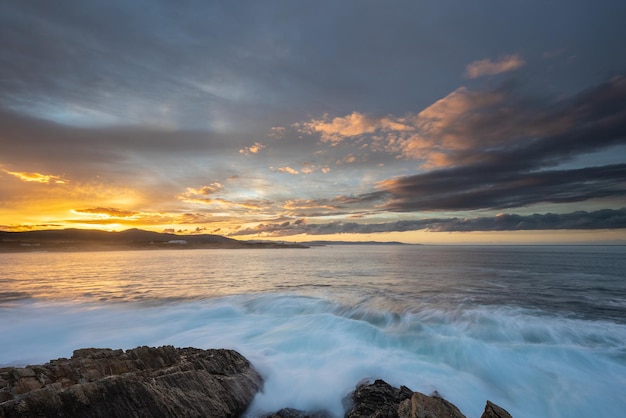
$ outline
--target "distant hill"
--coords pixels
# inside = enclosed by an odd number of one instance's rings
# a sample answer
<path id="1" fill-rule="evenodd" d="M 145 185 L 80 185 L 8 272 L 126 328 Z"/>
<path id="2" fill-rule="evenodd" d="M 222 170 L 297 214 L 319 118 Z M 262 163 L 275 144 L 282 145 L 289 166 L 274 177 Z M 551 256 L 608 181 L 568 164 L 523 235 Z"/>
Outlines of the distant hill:
<path id="1" fill-rule="evenodd" d="M 308 246 L 315 246 L 338 245 L 421 245 L 419 244 L 407 244 L 402 242 L 396 241 L 387 242 L 373 241 L 341 241 L 319 240 L 315 240 L 313 241 L 306 241 L 301 243 Z"/>
<path id="2" fill-rule="evenodd" d="M 174 248 L 178 249 L 195 248 L 307 248 L 307 245 L 270 242 L 265 243 L 241 241 L 217 235 L 207 234 L 182 235 L 167 233 L 161 233 L 136 229 L 131 229 L 119 232 L 112 232 L 97 230 L 75 229 L 64 229 L 62 230 L 43 230 L 20 232 L 8 232 L 0 231 L 0 251 L 60 251 L 107 250 L 142 249 L 153 249 Z"/>

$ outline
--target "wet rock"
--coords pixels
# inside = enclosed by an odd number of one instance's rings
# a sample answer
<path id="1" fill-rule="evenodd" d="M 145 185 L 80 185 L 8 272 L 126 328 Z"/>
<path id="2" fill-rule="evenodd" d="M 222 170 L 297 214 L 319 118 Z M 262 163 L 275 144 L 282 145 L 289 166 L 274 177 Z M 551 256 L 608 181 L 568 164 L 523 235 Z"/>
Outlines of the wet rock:
<path id="1" fill-rule="evenodd" d="M 333 418 L 333 415 L 328 412 L 324 411 L 303 411 L 291 408 L 284 408 L 274 413 L 264 416 L 264 418 Z"/>
<path id="2" fill-rule="evenodd" d="M 262 386 L 262 378 L 244 357 L 232 350 L 206 350 L 166 346 L 157 348 L 141 347 L 128 351 L 95 348 L 76 350 L 71 359 L 57 359 L 43 365 L 23 368 L 1 368 L 0 373 L 0 417 L 176 417 L 180 416 L 193 417 L 237 417 L 243 413 Z"/>
<path id="3" fill-rule="evenodd" d="M 428 396 L 419 392 L 415 392 L 410 398 L 401 402 L 398 409 L 398 414 L 400 418 L 466 418 L 459 410 L 456 406 L 444 399 L 438 396 Z"/>
<path id="4" fill-rule="evenodd" d="M 381 380 L 377 380 L 373 383 L 360 383 L 354 391 L 344 399 L 345 418 L 466 418 L 455 405 L 444 399 L 436 392 L 430 396 L 411 390 L 404 386 L 397 388 L 392 386 Z M 499 406 L 488 401 L 484 412 L 481 418 L 512 418 L 510 414 Z"/>
<path id="5" fill-rule="evenodd" d="M 506 410 L 495 404 L 487 400 L 484 412 L 481 416 L 481 418 L 513 418 Z"/>
<path id="6" fill-rule="evenodd" d="M 363 417 L 382 418 L 398 418 L 398 408 L 401 402 L 408 399 L 413 395 L 413 391 L 404 386 L 399 389 L 392 386 L 382 380 L 377 380 L 371 384 L 360 383 L 354 392 L 344 399 L 344 406 L 346 410 L 345 418 L 359 418 Z"/>

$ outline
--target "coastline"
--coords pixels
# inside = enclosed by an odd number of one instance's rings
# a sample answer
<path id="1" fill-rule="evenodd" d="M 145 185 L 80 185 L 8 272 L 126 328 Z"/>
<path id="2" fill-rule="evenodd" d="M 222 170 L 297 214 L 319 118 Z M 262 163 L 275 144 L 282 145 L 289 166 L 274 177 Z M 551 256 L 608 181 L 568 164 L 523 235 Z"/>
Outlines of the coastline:
<path id="1" fill-rule="evenodd" d="M 168 417 L 185 416 L 215 416 L 234 417 L 241 416 L 271 418 L 335 418 L 333 414 L 325 410 L 307 411 L 285 408 L 273 412 L 249 410 L 252 400 L 263 388 L 264 379 L 250 361 L 236 351 L 223 349 L 176 348 L 172 346 L 150 347 L 143 346 L 132 349 L 86 348 L 75 350 L 71 358 L 60 358 L 41 365 L 0 368 L 0 418 L 24 416 L 36 417 L 43 416 L 89 417 L 94 416 L 123 417 L 131 415 Z M 412 391 L 407 386 L 393 387 L 381 379 L 373 381 L 362 381 L 357 384 L 355 390 L 344 397 L 344 417 L 349 418 L 376 416 L 407 418 L 421 417 L 440 418 L 466 418 L 457 407 L 436 393 L 429 395 Z M 507 411 L 487 399 L 482 418 L 512 418 Z"/>

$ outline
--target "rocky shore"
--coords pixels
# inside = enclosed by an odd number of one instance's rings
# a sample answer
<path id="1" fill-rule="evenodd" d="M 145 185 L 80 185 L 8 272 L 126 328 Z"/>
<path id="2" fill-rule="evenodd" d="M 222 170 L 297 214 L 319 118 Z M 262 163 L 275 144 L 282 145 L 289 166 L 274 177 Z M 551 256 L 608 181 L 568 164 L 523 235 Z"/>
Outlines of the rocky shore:
<path id="1" fill-rule="evenodd" d="M 263 384 L 263 379 L 246 358 L 232 350 L 215 349 L 175 348 L 170 345 L 156 348 L 140 347 L 128 351 L 92 348 L 76 350 L 70 359 L 61 358 L 42 365 L 34 365 L 21 368 L 12 367 L 0 368 L 0 417 L 182 417 L 238 417 L 244 413 Z M 371 382 L 362 382 L 344 400 L 346 418 L 370 417 L 389 418 L 460 418 L 464 417 L 457 407 L 436 394 L 429 396 L 404 387 L 396 388 L 381 380 Z M 324 411 L 301 411 L 287 408 L 264 416 L 266 418 L 331 418 L 331 414 Z M 507 411 L 488 401 L 481 418 L 511 418 Z"/>

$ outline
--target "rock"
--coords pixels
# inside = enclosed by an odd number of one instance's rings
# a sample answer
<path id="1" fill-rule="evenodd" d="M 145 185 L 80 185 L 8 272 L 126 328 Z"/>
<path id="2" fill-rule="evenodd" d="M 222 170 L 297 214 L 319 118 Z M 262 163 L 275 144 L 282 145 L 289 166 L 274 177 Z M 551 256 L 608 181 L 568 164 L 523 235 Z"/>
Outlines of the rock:
<path id="1" fill-rule="evenodd" d="M 487 400 L 484 412 L 481 416 L 481 418 L 513 418 L 506 410 L 495 404 Z"/>
<path id="2" fill-rule="evenodd" d="M 356 390 L 344 399 L 345 418 L 363 418 L 367 417 L 378 418 L 466 418 L 455 405 L 444 399 L 436 392 L 430 396 L 418 392 L 414 392 L 403 385 L 398 389 L 381 380 L 377 380 L 370 384 L 364 383 L 358 384 Z M 481 418 L 512 418 L 510 414 L 499 406 L 488 401 L 484 412 Z M 292 418 L 289 416 L 277 416 L 277 418 Z"/>
<path id="3" fill-rule="evenodd" d="M 444 399 L 438 396 L 428 396 L 419 392 L 415 392 L 410 398 L 401 402 L 398 409 L 398 414 L 400 418 L 466 418 L 459 410 L 456 406 Z"/>
<path id="4" fill-rule="evenodd" d="M 76 350 L 71 359 L 57 359 L 40 366 L 29 366 L 25 368 L 1 368 L 0 373 L 0 417 L 150 417 L 154 416 L 163 417 L 237 417 L 243 413 L 262 386 L 262 378 L 244 357 L 232 350 L 206 350 L 165 346 L 160 348 L 140 347 L 128 351 L 95 348 Z"/>
<path id="5" fill-rule="evenodd" d="M 274 413 L 264 416 L 264 418 L 333 418 L 333 415 L 326 411 L 313 411 L 315 412 L 297 410 L 297 409 L 288 408 L 284 408 Z"/>
<path id="6" fill-rule="evenodd" d="M 398 408 L 401 402 L 410 398 L 414 392 L 404 386 L 399 389 L 392 386 L 382 380 L 377 380 L 371 384 L 359 384 L 354 392 L 344 399 L 344 406 L 346 410 L 345 418 L 359 418 L 363 417 L 382 418 L 398 418 Z"/>

